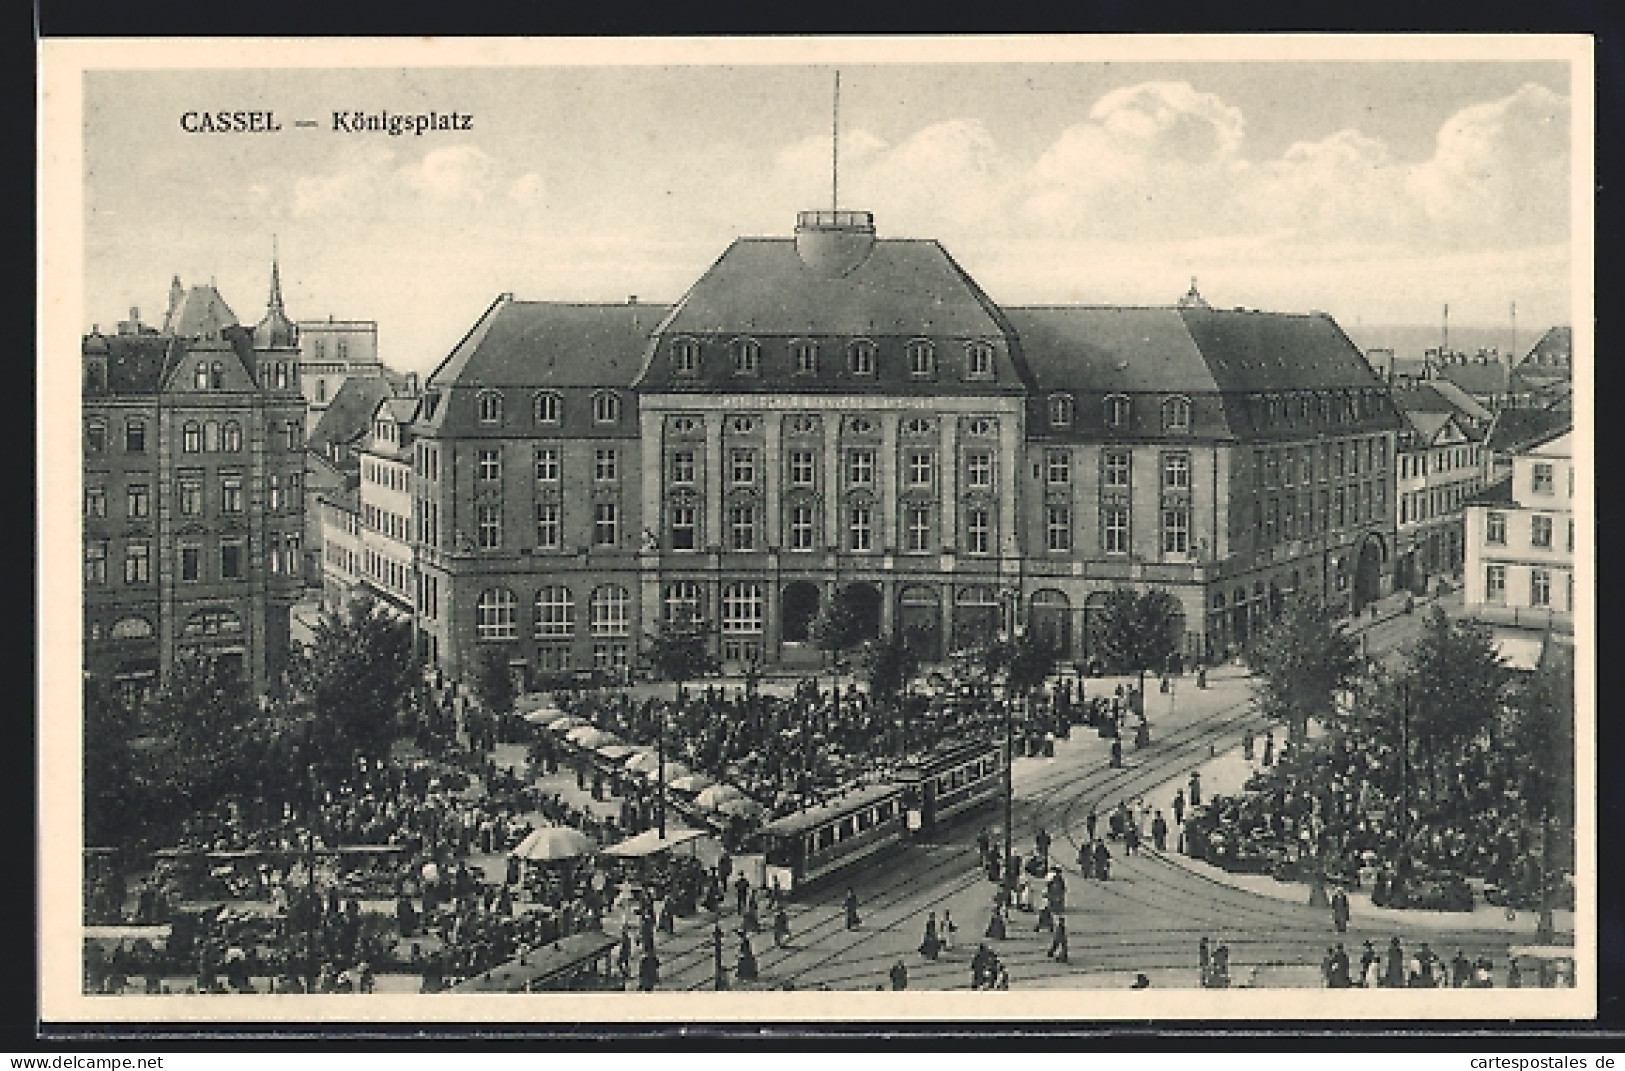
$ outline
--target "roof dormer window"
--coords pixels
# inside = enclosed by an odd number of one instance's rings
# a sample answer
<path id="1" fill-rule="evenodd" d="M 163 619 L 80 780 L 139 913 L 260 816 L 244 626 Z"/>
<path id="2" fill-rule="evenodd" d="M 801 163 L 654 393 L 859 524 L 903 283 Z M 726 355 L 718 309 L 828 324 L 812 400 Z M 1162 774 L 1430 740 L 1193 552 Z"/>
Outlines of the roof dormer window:
<path id="1" fill-rule="evenodd" d="M 211 364 L 210 369 L 210 386 L 214 389 L 221 389 L 224 385 L 224 367 L 221 362 L 217 361 Z"/>
<path id="2" fill-rule="evenodd" d="M 202 362 L 198 362 L 195 368 L 194 381 L 194 388 L 198 390 L 206 390 L 209 386 L 209 377 L 206 363 Z"/>
<path id="3" fill-rule="evenodd" d="M 541 392 L 536 395 L 533 404 L 533 417 L 536 424 L 558 425 L 561 421 L 562 413 L 562 399 L 558 394 L 551 392 Z"/>
<path id="4" fill-rule="evenodd" d="M 935 374 L 934 346 L 927 340 L 920 339 L 910 342 L 907 349 L 908 364 L 910 375 L 916 378 L 932 378 Z"/>
<path id="5" fill-rule="evenodd" d="M 968 344 L 966 348 L 966 376 L 971 379 L 991 379 L 994 375 L 994 347 L 988 343 L 979 341 Z"/>
<path id="6" fill-rule="evenodd" d="M 593 411 L 595 423 L 604 424 L 612 424 L 617 422 L 619 418 L 619 397 L 612 392 L 604 391 L 593 395 Z"/>
<path id="7" fill-rule="evenodd" d="M 1118 394 L 1109 396 L 1105 399 L 1104 408 L 1104 414 L 1106 425 L 1111 428 L 1118 429 L 1127 429 L 1131 416 L 1131 400 L 1125 395 Z"/>
<path id="8" fill-rule="evenodd" d="M 876 349 L 874 343 L 864 338 L 851 343 L 848 349 L 848 363 L 851 374 L 861 376 L 870 376 L 875 374 L 875 359 Z"/>
<path id="9" fill-rule="evenodd" d="M 1181 395 L 1165 400 L 1163 407 L 1163 425 L 1165 431 L 1176 432 L 1184 432 L 1190 429 L 1191 410 L 1190 401 Z"/>
<path id="10" fill-rule="evenodd" d="M 477 397 L 477 410 L 479 422 L 483 424 L 501 424 L 503 417 L 503 399 L 501 393 L 493 390 L 481 391 Z"/>
<path id="11" fill-rule="evenodd" d="M 816 375 L 818 371 L 818 349 L 817 344 L 809 341 L 797 341 L 791 344 L 791 348 L 794 371 L 796 375 Z"/>
<path id="12" fill-rule="evenodd" d="M 685 338 L 674 341 L 672 345 L 673 368 L 676 374 L 686 376 L 698 375 L 700 363 L 700 346 L 695 340 Z"/>
<path id="13" fill-rule="evenodd" d="M 1054 394 L 1049 401 L 1049 416 L 1050 424 L 1055 427 L 1068 427 L 1072 424 L 1074 415 L 1074 403 L 1072 397 L 1068 394 Z"/>
<path id="14" fill-rule="evenodd" d="M 731 345 L 734 375 L 754 377 L 758 375 L 760 370 L 760 344 L 753 339 L 737 339 Z"/>

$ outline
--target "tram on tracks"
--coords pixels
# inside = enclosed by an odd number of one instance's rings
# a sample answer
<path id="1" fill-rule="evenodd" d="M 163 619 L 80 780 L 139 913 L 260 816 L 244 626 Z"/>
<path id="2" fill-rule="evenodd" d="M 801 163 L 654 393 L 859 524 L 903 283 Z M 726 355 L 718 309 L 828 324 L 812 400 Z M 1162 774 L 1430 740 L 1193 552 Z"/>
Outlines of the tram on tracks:
<path id="1" fill-rule="evenodd" d="M 959 744 L 905 762 L 891 781 L 856 788 L 839 797 L 767 823 L 759 833 L 768 884 L 776 882 L 782 893 L 792 894 L 887 850 L 899 848 L 914 839 L 926 839 L 956 817 L 1002 796 L 1002 748 L 997 743 Z"/>

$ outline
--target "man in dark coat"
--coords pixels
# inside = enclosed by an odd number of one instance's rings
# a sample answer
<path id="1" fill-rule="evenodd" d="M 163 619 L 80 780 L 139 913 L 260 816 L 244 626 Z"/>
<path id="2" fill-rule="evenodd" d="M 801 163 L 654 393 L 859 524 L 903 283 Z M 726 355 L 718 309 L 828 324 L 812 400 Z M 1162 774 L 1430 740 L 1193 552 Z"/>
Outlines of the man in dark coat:
<path id="1" fill-rule="evenodd" d="M 1177 827 L 1183 825 L 1186 804 L 1183 790 L 1177 790 L 1172 803 L 1172 808 L 1174 816 L 1174 822 Z"/>
<path id="2" fill-rule="evenodd" d="M 1390 939 L 1387 951 L 1385 970 L 1383 977 L 1383 986 L 1387 988 L 1404 988 L 1406 984 L 1404 955 L 1399 938 L 1395 936 Z"/>
<path id="3" fill-rule="evenodd" d="M 1109 879 L 1111 854 L 1104 841 L 1096 841 L 1093 860 L 1096 879 L 1104 881 Z"/>
<path id="4" fill-rule="evenodd" d="M 1065 916 L 1055 919 L 1055 929 L 1051 944 L 1046 955 L 1062 963 L 1068 963 L 1068 942 Z"/>
<path id="5" fill-rule="evenodd" d="M 1331 898 L 1331 906 L 1335 928 L 1339 934 L 1346 933 L 1350 915 L 1350 907 L 1346 892 L 1339 886 L 1334 892 Z"/>
<path id="6" fill-rule="evenodd" d="M 858 901 L 855 891 L 849 888 L 844 904 L 845 916 L 845 924 L 847 929 L 855 929 L 861 924 L 858 912 Z"/>
<path id="7" fill-rule="evenodd" d="M 1166 850 L 1166 842 L 1168 830 L 1168 825 L 1160 810 L 1156 810 L 1151 826 L 1152 837 L 1155 848 L 1159 853 Z"/>
<path id="8" fill-rule="evenodd" d="M 639 989 L 648 993 L 654 989 L 658 981 L 659 959 L 650 951 L 644 955 L 640 963 L 639 978 Z"/>
<path id="9" fill-rule="evenodd" d="M 899 959 L 890 970 L 890 978 L 892 989 L 898 991 L 907 989 L 908 973 L 906 965 Z"/>

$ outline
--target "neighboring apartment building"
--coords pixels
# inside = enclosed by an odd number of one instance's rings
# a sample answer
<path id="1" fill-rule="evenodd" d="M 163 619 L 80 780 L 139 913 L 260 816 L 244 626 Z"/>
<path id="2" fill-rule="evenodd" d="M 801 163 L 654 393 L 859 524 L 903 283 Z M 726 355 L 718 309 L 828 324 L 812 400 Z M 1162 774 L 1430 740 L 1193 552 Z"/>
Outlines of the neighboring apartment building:
<path id="1" fill-rule="evenodd" d="M 411 531 L 413 516 L 411 485 L 412 444 L 411 427 L 417 405 L 415 398 L 393 397 L 381 400 L 373 413 L 367 445 L 359 454 L 360 474 L 358 504 L 363 584 L 378 602 L 402 617 L 410 617 L 413 609 L 415 565 Z"/>
<path id="2" fill-rule="evenodd" d="M 1170 308 L 999 308 L 935 241 L 877 239 L 867 212 L 803 212 L 794 237 L 738 239 L 673 308 L 497 301 L 428 381 L 414 432 L 415 535 L 422 541 L 419 609 L 446 671 L 466 675 L 487 648 L 503 650 L 518 676 L 628 664 L 662 617 L 697 612 L 725 663 L 815 663 L 810 626 L 824 603 L 843 591 L 874 635 L 898 627 L 931 658 L 1028 624 L 1087 661 L 1087 613 L 1116 585 L 1165 587 L 1184 605 L 1184 652 L 1198 658 L 1243 645 L 1295 589 L 1355 608 L 1390 589 L 1395 532 L 1392 463 L 1398 421 L 1383 385 L 1331 318 L 1210 309 L 1195 291 Z"/>
<path id="3" fill-rule="evenodd" d="M 283 308 L 274 261 L 268 311 L 253 330 L 242 326 L 213 285 L 183 288 L 176 277 L 162 329 L 143 327 L 136 310 L 111 338 L 94 331 L 83 339 L 84 629 L 85 673 L 109 680 L 129 698 L 160 683 L 178 652 L 194 648 L 214 651 L 239 667 L 257 694 L 278 688 L 289 645 L 289 612 L 300 586 L 303 533 L 304 412 L 299 390 L 296 333 Z"/>
<path id="4" fill-rule="evenodd" d="M 1483 434 L 1470 416 L 1438 402 L 1430 383 L 1393 391 L 1394 402 L 1404 421 L 1397 440 L 1398 552 L 1395 585 L 1420 593 L 1426 592 L 1433 577 L 1460 575 L 1464 560 L 1464 520 L 1466 503 L 1477 495 L 1487 483 L 1488 466 L 1482 443 Z"/>
<path id="5" fill-rule="evenodd" d="M 1564 431 L 1521 449 L 1513 458 L 1510 476 L 1489 488 L 1468 506 L 1466 523 L 1467 555 L 1465 601 L 1467 613 L 1496 623 L 1572 630 L 1574 605 L 1575 477 L 1571 431 Z"/>
<path id="6" fill-rule="evenodd" d="M 307 320 L 298 322 L 302 390 L 309 409 L 308 428 L 313 430 L 346 381 L 352 377 L 383 378 L 386 370 L 379 357 L 377 323 L 369 320 L 338 320 L 330 317 L 325 320 Z"/>

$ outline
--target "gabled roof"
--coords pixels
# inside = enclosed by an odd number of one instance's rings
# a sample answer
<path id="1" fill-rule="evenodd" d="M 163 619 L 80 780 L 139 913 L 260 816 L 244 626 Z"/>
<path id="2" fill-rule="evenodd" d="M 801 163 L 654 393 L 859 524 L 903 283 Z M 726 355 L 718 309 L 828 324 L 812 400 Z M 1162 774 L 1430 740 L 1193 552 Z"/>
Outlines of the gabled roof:
<path id="1" fill-rule="evenodd" d="M 1572 330 L 1570 326 L 1558 325 L 1550 328 L 1523 357 L 1518 366 L 1519 372 L 1539 374 L 1546 370 L 1567 372 L 1571 366 L 1573 346 Z"/>
<path id="2" fill-rule="evenodd" d="M 238 325 L 239 321 L 213 284 L 190 287 L 171 318 L 166 320 L 163 333 L 185 338 L 206 338 L 221 337 L 224 328 Z"/>
<path id="3" fill-rule="evenodd" d="M 319 451 L 324 450 L 330 445 L 352 443 L 369 432 L 371 420 L 380 402 L 392 395 L 392 386 L 381 377 L 351 377 L 345 379 L 339 390 L 334 396 L 307 440 L 310 447 Z"/>
<path id="4" fill-rule="evenodd" d="M 1499 452 L 1516 452 L 1555 438 L 1571 428 L 1570 414 L 1542 409 L 1508 408 L 1500 411 L 1496 416 L 1486 436 L 1486 448 Z"/>
<path id="5" fill-rule="evenodd" d="M 488 387 L 628 387 L 641 365 L 647 335 L 669 311 L 664 306 L 624 303 L 605 304 L 514 301 L 511 295 L 501 295 L 429 378 L 427 388 Z"/>
<path id="6" fill-rule="evenodd" d="M 1390 392 L 1397 408 L 1407 412 L 1447 413 L 1465 418 L 1467 422 L 1486 423 L 1492 419 L 1494 414 L 1470 395 L 1454 384 L 1444 380 L 1435 379 L 1391 386 Z"/>
<path id="7" fill-rule="evenodd" d="M 1023 353 L 1040 389 L 1209 394 L 1221 389 L 1177 308 L 1089 306 L 1011 307 L 1005 311 L 1021 342 Z"/>
<path id="8" fill-rule="evenodd" d="M 1470 358 L 1466 363 L 1448 363 L 1436 369 L 1435 377 L 1453 383 L 1464 391 L 1475 396 L 1496 396 L 1508 393 L 1511 387 L 1511 375 L 1507 365 L 1498 359 L 1480 363 Z"/>
<path id="9" fill-rule="evenodd" d="M 185 352 L 184 343 L 177 339 L 154 335 L 129 335 L 125 336 L 92 336 L 98 347 L 107 353 L 107 395 L 158 394 L 168 375 Z"/>
<path id="10" fill-rule="evenodd" d="M 1432 445 L 1437 442 L 1442 432 L 1452 424 L 1453 417 L 1448 413 L 1402 410 L 1401 414 L 1422 445 Z"/>

